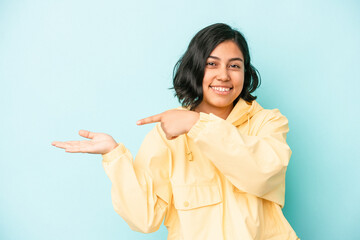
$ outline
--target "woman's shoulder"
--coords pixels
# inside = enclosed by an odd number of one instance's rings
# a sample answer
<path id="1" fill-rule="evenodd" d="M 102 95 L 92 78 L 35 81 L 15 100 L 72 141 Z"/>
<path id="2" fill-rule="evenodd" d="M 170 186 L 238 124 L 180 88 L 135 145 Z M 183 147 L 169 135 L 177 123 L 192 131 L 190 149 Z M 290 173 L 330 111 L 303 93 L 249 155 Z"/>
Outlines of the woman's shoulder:
<path id="1" fill-rule="evenodd" d="M 283 130 L 281 131 L 288 131 L 288 119 L 282 114 L 278 108 L 271 109 L 263 108 L 262 108 L 253 115 L 250 120 L 252 126 L 255 127 L 258 131 L 267 132 L 277 131 L 281 129 Z"/>
<path id="2" fill-rule="evenodd" d="M 285 119 L 287 119 L 280 111 L 279 109 L 264 109 L 260 111 L 253 116 L 255 118 L 261 118 L 265 120 Z"/>
<path id="3" fill-rule="evenodd" d="M 285 119 L 287 120 L 287 118 L 282 114 L 278 108 L 270 109 L 261 107 L 260 104 L 255 101 L 254 101 L 253 105 L 255 105 L 254 109 L 260 109 L 254 113 L 252 117 L 257 118 L 261 118 L 265 120 Z M 257 105 L 259 106 L 256 106 Z"/>

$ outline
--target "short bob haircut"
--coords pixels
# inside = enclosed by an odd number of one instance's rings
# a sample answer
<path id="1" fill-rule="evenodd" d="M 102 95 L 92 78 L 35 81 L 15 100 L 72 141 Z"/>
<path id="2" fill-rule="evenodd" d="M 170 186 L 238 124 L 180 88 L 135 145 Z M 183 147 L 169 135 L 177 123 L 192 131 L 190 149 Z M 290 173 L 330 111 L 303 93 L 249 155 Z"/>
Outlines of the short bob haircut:
<path id="1" fill-rule="evenodd" d="M 216 23 L 201 30 L 193 37 L 186 51 L 176 64 L 173 71 L 173 88 L 178 99 L 182 106 L 193 110 L 203 101 L 203 94 L 202 83 L 207 59 L 215 48 L 221 43 L 228 40 L 234 41 L 238 46 L 244 57 L 245 75 L 243 88 L 238 98 L 234 99 L 234 106 L 241 97 L 247 102 L 251 102 L 256 99 L 256 96 L 251 95 L 260 85 L 260 76 L 256 68 L 251 65 L 249 49 L 246 41 L 243 35 L 238 31 L 223 23 Z"/>

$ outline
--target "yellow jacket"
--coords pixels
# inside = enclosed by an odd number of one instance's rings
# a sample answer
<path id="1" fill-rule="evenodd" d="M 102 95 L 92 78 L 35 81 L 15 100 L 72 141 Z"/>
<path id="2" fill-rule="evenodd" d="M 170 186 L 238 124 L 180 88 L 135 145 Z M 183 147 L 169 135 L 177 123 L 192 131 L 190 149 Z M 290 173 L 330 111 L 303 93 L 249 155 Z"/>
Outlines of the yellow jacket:
<path id="1" fill-rule="evenodd" d="M 286 142 L 286 135 L 288 131 L 288 121 L 277 109 L 271 110 L 264 109 L 254 100 L 250 105 L 241 98 L 225 121 L 212 114 L 200 113 L 200 119 L 189 132 L 173 140 L 168 140 L 158 123 L 146 136 L 133 163 L 132 154 L 120 143 L 118 147 L 103 156 L 103 166 L 112 183 L 112 198 L 114 209 L 129 225 L 133 230 L 147 233 L 157 231 L 165 217 L 164 225 L 168 228 L 168 240 L 223 240 L 278 240 L 299 239 L 283 215 L 281 208 L 284 204 L 285 188 L 285 173 L 292 152 Z"/>

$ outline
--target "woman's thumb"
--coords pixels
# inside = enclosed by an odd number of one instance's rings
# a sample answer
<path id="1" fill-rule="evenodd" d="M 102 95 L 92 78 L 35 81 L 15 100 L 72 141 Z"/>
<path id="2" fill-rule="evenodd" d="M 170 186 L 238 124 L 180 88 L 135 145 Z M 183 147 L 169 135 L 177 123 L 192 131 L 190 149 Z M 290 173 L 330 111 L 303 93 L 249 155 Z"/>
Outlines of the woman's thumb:
<path id="1" fill-rule="evenodd" d="M 87 130 L 80 130 L 79 133 L 79 135 L 86 138 L 93 139 L 93 138 L 95 134 L 96 133 L 91 132 Z"/>

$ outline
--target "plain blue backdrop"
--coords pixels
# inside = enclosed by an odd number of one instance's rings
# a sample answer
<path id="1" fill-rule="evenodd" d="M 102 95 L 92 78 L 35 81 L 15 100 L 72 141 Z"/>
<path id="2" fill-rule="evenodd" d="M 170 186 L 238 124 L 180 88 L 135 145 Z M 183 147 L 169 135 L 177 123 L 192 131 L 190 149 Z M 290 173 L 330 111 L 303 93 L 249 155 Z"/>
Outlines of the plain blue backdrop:
<path id="1" fill-rule="evenodd" d="M 135 126 L 138 119 L 179 106 L 171 91 L 173 66 L 183 53 L 194 34 L 205 26 L 218 22 L 227 23 L 243 32 L 249 43 L 253 63 L 262 75 L 262 86 L 256 93 L 260 104 L 267 108 L 278 108 L 289 119 L 290 129 L 288 141 L 293 153 L 287 173 L 285 216 L 301 239 L 358 239 L 360 218 L 359 139 L 359 102 L 360 10 L 359 1 L 335 1 L 215 1 L 211 0 L 191 1 L 124 1 L 106 0 L 100 1 L 0 0 L 0 105 L 1 109 L 0 140 L 0 239 L 8 240 L 71 239 L 166 239 L 167 231 L 163 225 L 157 233 L 147 234 L 133 232 L 111 206 L 110 183 L 101 166 L 101 155 L 70 154 L 50 146 L 53 140 L 79 140 L 78 129 L 110 133 L 116 140 L 125 144 L 135 155 L 145 135 L 153 126 Z"/>

